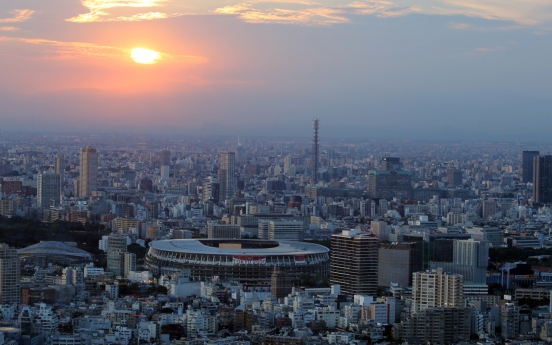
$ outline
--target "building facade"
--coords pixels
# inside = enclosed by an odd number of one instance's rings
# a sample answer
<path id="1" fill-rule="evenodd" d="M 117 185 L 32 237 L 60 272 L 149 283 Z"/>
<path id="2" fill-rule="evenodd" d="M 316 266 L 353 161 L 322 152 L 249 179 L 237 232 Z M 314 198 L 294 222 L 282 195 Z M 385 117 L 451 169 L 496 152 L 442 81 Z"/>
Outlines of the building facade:
<path id="1" fill-rule="evenodd" d="M 221 152 L 220 157 L 220 165 L 218 173 L 218 178 L 220 191 L 220 195 L 221 199 L 229 199 L 235 195 L 237 185 L 236 181 L 235 168 L 235 152 Z"/>
<path id="2" fill-rule="evenodd" d="M 11 248 L 6 244 L 0 244 L 0 304 L 20 304 L 20 260 L 17 255 L 17 250 Z"/>
<path id="3" fill-rule="evenodd" d="M 97 150 L 89 146 L 87 146 L 80 150 L 80 174 L 78 186 L 78 197 L 88 197 L 92 195 L 92 192 L 97 190 L 98 162 L 98 155 Z"/>
<path id="4" fill-rule="evenodd" d="M 463 276 L 456 274 L 449 274 L 438 268 L 439 269 L 423 272 L 417 272 L 413 274 L 412 295 L 412 312 L 417 312 L 428 308 L 445 307 L 461 307 L 463 302 Z"/>
<path id="5" fill-rule="evenodd" d="M 522 156 L 522 182 L 525 183 L 533 183 L 533 174 L 534 158 L 539 156 L 539 151 L 523 151 Z"/>
<path id="6" fill-rule="evenodd" d="M 41 174 L 38 174 L 37 181 L 37 206 L 38 206 L 44 209 L 59 205 L 61 201 L 61 176 L 56 173 L 45 173 Z"/>
<path id="7" fill-rule="evenodd" d="M 353 295 L 357 294 L 375 296 L 377 292 L 378 280 L 378 241 L 376 237 L 367 233 L 363 233 L 358 229 L 352 230 L 344 230 L 340 235 L 332 235 L 331 240 L 331 250 L 332 254 L 330 268 L 330 283 L 333 285 L 341 285 L 341 290 L 344 294 Z"/>

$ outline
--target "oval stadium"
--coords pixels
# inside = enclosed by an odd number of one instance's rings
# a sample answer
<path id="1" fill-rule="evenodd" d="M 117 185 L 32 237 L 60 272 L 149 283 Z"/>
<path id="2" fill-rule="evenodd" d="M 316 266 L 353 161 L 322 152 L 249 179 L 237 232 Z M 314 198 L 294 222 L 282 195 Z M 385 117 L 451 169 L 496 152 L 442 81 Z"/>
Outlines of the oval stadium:
<path id="1" fill-rule="evenodd" d="M 152 241 L 145 259 L 147 265 L 154 274 L 177 274 L 184 269 L 190 270 L 190 281 L 205 281 L 213 279 L 230 280 L 242 282 L 265 282 L 270 281 L 271 275 L 275 267 L 278 267 L 290 276 L 298 277 L 304 274 L 325 276 L 329 274 L 329 249 L 323 246 L 312 243 L 289 241 L 242 239 L 185 239 L 181 240 L 170 240 Z"/>

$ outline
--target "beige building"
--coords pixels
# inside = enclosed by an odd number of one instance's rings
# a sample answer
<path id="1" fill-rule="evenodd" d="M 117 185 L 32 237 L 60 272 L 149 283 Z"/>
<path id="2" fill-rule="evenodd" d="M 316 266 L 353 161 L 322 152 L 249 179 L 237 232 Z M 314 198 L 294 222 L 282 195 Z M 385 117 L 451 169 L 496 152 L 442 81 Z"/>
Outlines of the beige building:
<path id="1" fill-rule="evenodd" d="M 0 200 L 0 216 L 9 216 L 14 214 L 14 204 L 13 200 Z"/>
<path id="2" fill-rule="evenodd" d="M 80 174 L 78 186 L 79 190 L 78 197 L 87 197 L 92 195 L 92 192 L 97 190 L 97 181 L 98 159 L 98 155 L 97 150 L 89 146 L 87 146 L 80 150 Z"/>
<path id="3" fill-rule="evenodd" d="M 456 274 L 448 274 L 439 268 L 435 270 L 423 272 L 417 272 L 413 274 L 412 307 L 412 313 L 417 312 L 428 308 L 445 307 L 461 307 L 463 302 L 463 276 Z"/>
<path id="4" fill-rule="evenodd" d="M 114 219 L 113 219 L 111 223 L 111 227 L 113 231 L 118 231 L 129 232 L 130 228 L 133 228 L 140 229 L 141 225 L 141 224 L 140 220 L 132 218 L 118 217 Z"/>

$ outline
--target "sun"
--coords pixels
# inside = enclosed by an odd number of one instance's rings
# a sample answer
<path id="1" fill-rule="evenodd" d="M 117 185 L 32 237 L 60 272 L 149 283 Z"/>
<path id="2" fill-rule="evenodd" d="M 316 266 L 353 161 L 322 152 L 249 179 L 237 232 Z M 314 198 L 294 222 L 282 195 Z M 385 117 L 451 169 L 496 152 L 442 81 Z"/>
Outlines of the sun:
<path id="1" fill-rule="evenodd" d="M 136 63 L 145 64 L 156 64 L 161 57 L 161 53 L 151 50 L 143 48 L 134 48 L 131 52 L 131 57 Z"/>

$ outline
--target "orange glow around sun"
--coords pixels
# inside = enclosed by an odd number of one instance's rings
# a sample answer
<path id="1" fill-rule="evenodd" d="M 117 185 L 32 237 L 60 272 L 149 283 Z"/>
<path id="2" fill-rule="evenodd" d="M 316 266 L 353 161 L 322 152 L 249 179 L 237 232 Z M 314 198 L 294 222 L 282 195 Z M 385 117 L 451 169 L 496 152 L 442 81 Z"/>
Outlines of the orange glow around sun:
<path id="1" fill-rule="evenodd" d="M 162 55 L 158 52 L 151 50 L 143 48 L 134 48 L 131 52 L 131 57 L 136 63 L 145 64 L 153 64 L 157 63 L 160 59 Z"/>

